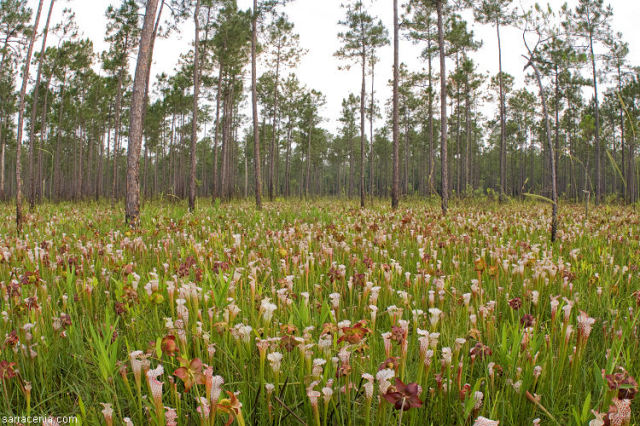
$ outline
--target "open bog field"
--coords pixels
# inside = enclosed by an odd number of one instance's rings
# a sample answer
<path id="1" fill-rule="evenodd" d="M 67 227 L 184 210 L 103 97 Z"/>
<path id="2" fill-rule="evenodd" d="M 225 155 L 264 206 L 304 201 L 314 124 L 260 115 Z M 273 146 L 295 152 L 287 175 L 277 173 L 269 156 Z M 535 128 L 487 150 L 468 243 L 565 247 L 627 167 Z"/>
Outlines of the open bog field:
<path id="1" fill-rule="evenodd" d="M 640 374 L 640 244 L 640 215 L 634 208 L 606 206 L 595 209 L 586 220 L 583 206 L 560 206 L 558 241 L 552 245 L 548 238 L 550 207 L 535 203 L 459 203 L 443 219 L 438 206 L 414 202 L 393 213 L 385 203 L 360 211 L 351 203 L 333 201 L 279 202 L 257 213 L 247 202 L 212 207 L 205 199 L 196 214 L 189 214 L 186 206 L 146 204 L 138 231 L 125 226 L 120 207 L 111 210 L 107 204 L 43 205 L 26 218 L 23 235 L 16 239 L 12 208 L 1 206 L 0 243 L 0 412 L 4 416 L 76 416 L 82 424 L 189 425 L 240 424 L 377 425 L 486 425 L 569 424 L 616 425 L 640 422 L 636 379 Z"/>

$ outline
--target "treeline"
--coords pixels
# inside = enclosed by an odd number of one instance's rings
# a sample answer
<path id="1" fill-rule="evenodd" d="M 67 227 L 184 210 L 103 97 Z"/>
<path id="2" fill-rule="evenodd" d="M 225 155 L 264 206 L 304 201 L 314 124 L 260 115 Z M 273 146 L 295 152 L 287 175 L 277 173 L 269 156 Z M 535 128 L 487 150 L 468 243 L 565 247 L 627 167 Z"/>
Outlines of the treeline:
<path id="1" fill-rule="evenodd" d="M 333 195 L 350 197 L 389 196 L 394 186 L 394 140 L 397 144 L 398 195 L 470 196 L 490 191 L 501 198 L 529 193 L 552 196 L 552 156 L 557 176 L 557 193 L 567 199 L 578 200 L 588 195 L 598 203 L 608 197 L 635 203 L 638 196 L 637 137 L 640 93 L 640 69 L 628 62 L 629 45 L 611 28 L 612 9 L 600 0 L 578 0 L 576 7 L 518 9 L 511 0 L 411 0 L 397 4 L 397 36 L 392 36 L 379 19 L 369 14 L 367 2 L 352 0 L 345 3 L 338 57 L 361 73 L 362 86 L 343 98 L 339 129 L 335 135 L 323 128 L 324 95 L 300 81 L 294 70 L 305 52 L 280 0 L 256 0 L 251 10 L 240 10 L 235 0 L 124 0 L 107 10 L 106 51 L 96 53 L 92 41 L 79 35 L 72 10 L 65 10 L 61 23 L 50 22 L 57 0 L 4 0 L 0 5 L 0 195 L 4 200 L 17 195 L 18 185 L 32 206 L 44 200 L 121 199 L 127 194 L 127 169 L 136 168 L 143 197 L 193 198 L 203 196 L 226 200 L 264 193 L 267 198 Z M 195 23 L 194 48 L 182 54 L 174 73 L 159 75 L 154 85 L 149 85 L 150 60 L 135 78 L 128 70 L 145 45 L 151 57 L 156 39 L 178 33 L 188 19 Z M 423 70 L 412 70 L 399 62 L 397 69 L 397 103 L 377 97 L 377 85 L 391 83 L 376 80 L 379 49 L 398 37 L 410 39 L 422 48 Z M 501 31 L 508 27 L 522 29 L 528 87 L 516 88 L 513 76 L 502 71 Z M 472 57 L 481 44 L 470 27 L 481 24 L 494 28 L 500 50 L 494 53 L 501 72 L 491 77 L 480 70 Z M 137 117 L 134 80 L 143 86 L 140 154 L 130 150 L 132 117 Z M 256 60 L 264 72 L 257 76 Z M 383 127 L 373 126 L 381 118 Z"/>

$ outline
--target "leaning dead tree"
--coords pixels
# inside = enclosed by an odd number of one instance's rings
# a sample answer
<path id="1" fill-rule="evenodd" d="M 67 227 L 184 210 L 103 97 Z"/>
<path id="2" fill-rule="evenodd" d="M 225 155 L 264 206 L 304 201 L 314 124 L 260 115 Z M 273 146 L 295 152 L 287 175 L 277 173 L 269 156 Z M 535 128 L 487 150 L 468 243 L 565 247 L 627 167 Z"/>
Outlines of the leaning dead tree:
<path id="1" fill-rule="evenodd" d="M 548 149 L 550 154 L 550 158 L 552 199 L 551 241 L 555 243 L 558 225 L 558 202 L 557 179 L 556 165 L 554 152 L 554 148 L 552 140 L 550 123 L 548 115 L 547 103 L 547 99 L 542 80 L 542 77 L 537 64 L 542 60 L 538 52 L 538 48 L 543 38 L 542 31 L 539 26 L 532 30 L 525 27 L 523 34 L 523 38 L 525 46 L 528 52 L 528 56 L 522 55 L 528 61 L 524 68 L 525 71 L 530 67 L 533 69 L 537 83 L 542 106 L 543 117 L 545 126 L 545 136 Z M 535 33 L 538 39 L 533 49 L 528 44 L 526 36 L 531 32 Z"/>

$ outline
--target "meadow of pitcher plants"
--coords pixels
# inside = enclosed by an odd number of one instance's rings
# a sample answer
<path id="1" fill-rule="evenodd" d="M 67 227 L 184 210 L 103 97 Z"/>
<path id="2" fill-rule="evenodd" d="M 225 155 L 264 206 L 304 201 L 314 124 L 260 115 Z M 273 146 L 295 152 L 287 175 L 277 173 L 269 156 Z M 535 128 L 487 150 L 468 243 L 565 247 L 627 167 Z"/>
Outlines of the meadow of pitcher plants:
<path id="1" fill-rule="evenodd" d="M 557 242 L 548 242 L 549 207 L 536 203 L 458 203 L 444 219 L 437 206 L 412 203 L 395 212 L 382 204 L 360 211 L 343 202 L 283 202 L 258 212 L 243 203 L 202 206 L 195 215 L 180 205 L 146 205 L 137 231 L 127 228 L 118 210 L 95 204 L 41 206 L 26 218 L 23 235 L 15 237 L 10 207 L 0 207 L 0 383 L 2 416 L 77 416 L 78 423 L 92 425 L 520 425 L 627 425 L 640 423 L 637 380 L 640 376 L 640 214 L 631 207 L 600 207 L 586 216 L 582 206 L 562 206 Z"/>

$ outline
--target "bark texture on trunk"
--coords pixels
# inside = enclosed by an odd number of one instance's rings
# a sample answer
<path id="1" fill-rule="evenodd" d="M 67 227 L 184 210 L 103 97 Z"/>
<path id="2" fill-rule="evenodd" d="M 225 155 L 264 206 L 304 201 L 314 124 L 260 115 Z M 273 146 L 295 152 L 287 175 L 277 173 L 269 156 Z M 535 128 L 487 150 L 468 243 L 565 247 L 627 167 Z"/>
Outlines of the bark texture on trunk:
<path id="1" fill-rule="evenodd" d="M 129 140 L 127 164 L 125 219 L 130 226 L 137 226 L 139 222 L 140 205 L 139 160 L 143 134 L 143 116 L 145 105 L 145 90 L 149 73 L 148 65 L 151 53 L 154 25 L 159 0 L 148 0 L 145 15 L 138 55 L 131 106 Z"/>

